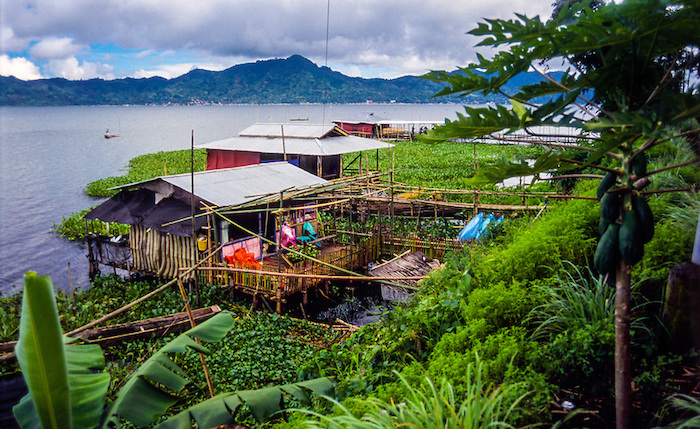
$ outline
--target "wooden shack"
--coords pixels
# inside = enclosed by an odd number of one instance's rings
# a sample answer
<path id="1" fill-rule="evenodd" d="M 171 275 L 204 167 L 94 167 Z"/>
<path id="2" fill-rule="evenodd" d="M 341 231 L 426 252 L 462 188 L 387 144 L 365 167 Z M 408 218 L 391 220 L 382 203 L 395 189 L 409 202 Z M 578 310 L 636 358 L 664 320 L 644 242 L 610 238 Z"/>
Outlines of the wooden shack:
<path id="1" fill-rule="evenodd" d="M 97 273 L 99 265 L 111 266 L 164 279 L 179 278 L 184 281 L 199 281 L 231 288 L 240 292 L 276 302 L 278 311 L 290 295 L 301 294 L 306 301 L 306 292 L 323 282 L 323 276 L 354 274 L 379 256 L 380 237 L 358 239 L 351 243 L 335 243 L 332 236 L 321 236 L 318 209 L 334 202 L 317 203 L 314 198 L 321 193 L 331 191 L 360 179 L 348 178 L 335 182 L 329 182 L 286 162 L 272 162 L 262 164 L 162 177 L 118 187 L 119 193 L 85 215 L 85 219 L 130 224 L 130 234 L 119 237 L 103 237 L 87 234 L 91 273 Z M 282 228 L 290 228 L 295 236 L 302 237 L 306 223 L 319 233 L 310 244 L 316 252 L 314 259 L 298 258 L 301 243 L 283 248 Z M 197 271 L 189 270 L 197 265 Z"/>
<path id="2" fill-rule="evenodd" d="M 350 135 L 334 124 L 318 124 L 295 122 L 282 124 L 254 124 L 240 132 L 238 136 L 196 146 L 207 150 L 207 170 L 211 170 L 278 161 L 286 161 L 295 165 L 305 171 L 325 179 L 331 179 L 343 177 L 342 154 L 389 148 L 391 144 L 379 142 L 375 140 Z"/>
<path id="3" fill-rule="evenodd" d="M 228 243 L 237 248 L 244 247 L 258 258 L 262 256 L 263 247 L 260 239 L 220 218 L 203 215 L 212 207 L 235 207 L 252 203 L 263 196 L 273 195 L 278 196 L 283 192 L 328 183 L 284 161 L 263 164 L 178 175 L 166 176 L 121 186 L 118 193 L 85 215 L 85 219 L 126 224 L 131 225 L 128 237 L 100 237 L 88 233 L 89 255 L 93 267 L 99 264 L 115 266 L 132 271 L 145 273 L 168 279 L 176 277 L 182 267 L 192 267 L 197 261 L 202 240 L 207 250 L 212 240 Z M 262 236 L 275 236 L 274 223 L 264 224 L 262 211 L 250 210 L 235 216 L 235 223 Z"/>
<path id="4" fill-rule="evenodd" d="M 350 135 L 389 141 L 407 141 L 414 140 L 416 135 L 425 133 L 430 129 L 437 125 L 443 125 L 445 121 L 395 120 L 381 119 L 371 116 L 364 120 L 338 120 L 334 122 L 337 126 Z"/>

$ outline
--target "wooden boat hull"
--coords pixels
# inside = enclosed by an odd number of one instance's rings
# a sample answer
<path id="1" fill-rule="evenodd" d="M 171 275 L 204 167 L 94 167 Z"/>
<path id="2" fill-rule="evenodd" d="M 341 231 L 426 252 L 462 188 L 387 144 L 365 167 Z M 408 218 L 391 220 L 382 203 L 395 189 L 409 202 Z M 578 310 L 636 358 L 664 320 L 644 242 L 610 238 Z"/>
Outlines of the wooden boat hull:
<path id="1" fill-rule="evenodd" d="M 163 335 L 167 333 L 181 333 L 191 328 L 190 321 L 187 313 L 183 312 L 117 325 L 86 330 L 79 333 L 76 337 L 91 343 L 99 344 L 103 347 L 118 344 L 124 341 L 150 337 L 154 335 Z M 194 310 L 192 312 L 195 323 L 199 324 L 212 317 L 222 311 L 217 304 L 206 308 Z M 0 344 L 0 353 L 4 352 L 4 355 L 0 355 L 0 362 L 14 358 L 14 348 L 17 342 L 14 341 Z"/>

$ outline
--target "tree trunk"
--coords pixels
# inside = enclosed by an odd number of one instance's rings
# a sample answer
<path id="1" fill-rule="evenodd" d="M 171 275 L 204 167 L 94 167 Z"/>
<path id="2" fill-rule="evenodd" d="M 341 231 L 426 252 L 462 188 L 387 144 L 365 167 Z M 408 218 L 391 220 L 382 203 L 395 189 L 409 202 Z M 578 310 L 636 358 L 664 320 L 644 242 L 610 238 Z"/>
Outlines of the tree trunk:
<path id="1" fill-rule="evenodd" d="M 664 300 L 662 315 L 662 321 L 667 330 L 669 335 L 666 346 L 670 350 L 679 354 L 688 353 L 691 349 L 700 350 L 700 314 L 697 310 L 700 306 L 700 266 L 689 261 L 672 267 L 669 274 Z M 700 364 L 700 357 L 696 357 L 697 361 Z"/>
<path id="2" fill-rule="evenodd" d="M 627 429 L 631 427 L 632 406 L 631 377 L 630 332 L 630 307 L 631 303 L 630 290 L 630 267 L 625 261 L 621 260 L 618 266 L 616 274 L 615 342 L 615 389 L 616 423 L 616 429 Z"/>

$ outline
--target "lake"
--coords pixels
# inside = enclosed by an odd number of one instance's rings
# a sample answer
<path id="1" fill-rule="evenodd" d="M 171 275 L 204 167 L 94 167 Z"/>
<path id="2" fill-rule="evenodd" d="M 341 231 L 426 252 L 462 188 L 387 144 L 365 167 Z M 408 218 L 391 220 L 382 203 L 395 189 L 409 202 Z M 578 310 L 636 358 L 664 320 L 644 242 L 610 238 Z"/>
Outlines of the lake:
<path id="1" fill-rule="evenodd" d="M 22 288 L 24 273 L 35 270 L 39 275 L 50 275 L 56 288 L 64 290 L 89 287 L 86 249 L 83 243 L 68 241 L 53 232 L 53 225 L 71 214 L 98 204 L 104 200 L 87 197 L 83 191 L 87 183 L 100 178 L 122 174 L 129 160 L 139 155 L 161 151 L 190 149 L 192 131 L 196 145 L 234 136 L 245 127 L 257 122 L 277 123 L 303 118 L 315 123 L 336 120 L 364 120 L 371 114 L 380 119 L 411 121 L 440 121 L 446 118 L 454 119 L 461 106 L 444 104 L 370 104 L 349 105 L 238 105 L 216 106 L 112 106 L 58 107 L 0 107 L 0 293 L 7 294 Z M 104 139 L 106 129 L 113 133 L 121 133 L 120 138 Z"/>

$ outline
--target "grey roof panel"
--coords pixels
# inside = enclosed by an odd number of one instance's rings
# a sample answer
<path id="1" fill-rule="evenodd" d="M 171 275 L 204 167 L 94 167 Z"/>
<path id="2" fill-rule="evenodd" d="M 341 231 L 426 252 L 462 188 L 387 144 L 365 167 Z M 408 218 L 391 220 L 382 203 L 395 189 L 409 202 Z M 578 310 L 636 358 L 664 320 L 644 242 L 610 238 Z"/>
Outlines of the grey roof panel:
<path id="1" fill-rule="evenodd" d="M 226 169 L 212 170 L 194 173 L 194 195 L 219 207 L 236 206 L 257 199 L 264 195 L 277 193 L 292 188 L 299 188 L 328 183 L 327 181 L 286 162 L 273 162 Z M 137 183 L 121 186 L 117 189 L 141 187 L 161 193 L 170 186 L 175 186 L 187 192 L 191 191 L 191 175 L 188 173 L 179 175 L 165 176 Z"/>
<path id="2" fill-rule="evenodd" d="M 285 135 L 284 148 L 281 136 L 277 138 L 259 137 L 235 137 L 196 146 L 200 148 L 226 150 L 232 150 L 253 152 L 282 154 L 283 153 L 305 155 L 327 156 L 393 147 L 394 145 L 386 142 L 354 136 L 346 136 L 328 137 L 320 139 L 298 138 L 290 138 Z"/>
<path id="3" fill-rule="evenodd" d="M 283 131 L 285 137 L 296 138 L 303 138 L 312 139 L 325 137 L 335 130 L 336 124 L 314 124 L 306 123 L 266 124 L 259 123 L 250 126 L 240 132 L 238 136 L 247 137 L 264 137 L 281 138 Z"/>

